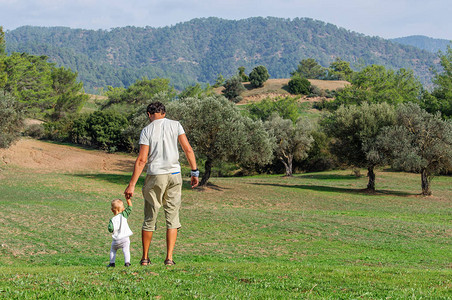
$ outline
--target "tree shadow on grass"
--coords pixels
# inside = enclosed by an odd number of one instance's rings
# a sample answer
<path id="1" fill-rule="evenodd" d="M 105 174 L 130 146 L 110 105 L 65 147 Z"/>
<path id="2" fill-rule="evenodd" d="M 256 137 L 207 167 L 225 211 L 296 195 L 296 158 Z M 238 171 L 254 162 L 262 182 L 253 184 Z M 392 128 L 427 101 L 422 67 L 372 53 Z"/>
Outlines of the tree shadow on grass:
<path id="1" fill-rule="evenodd" d="M 255 185 L 270 186 L 288 188 L 295 188 L 307 190 L 312 190 L 322 192 L 332 192 L 353 194 L 357 194 L 373 196 L 384 195 L 400 196 L 401 197 L 414 196 L 419 194 L 396 191 L 378 190 L 374 192 L 370 191 L 366 189 L 357 189 L 334 187 L 329 186 L 309 185 L 287 185 L 283 184 L 263 183 L 250 183 Z"/>
<path id="2" fill-rule="evenodd" d="M 357 177 L 354 175 L 348 175 L 328 174 L 311 174 L 313 175 L 307 174 L 302 175 L 296 176 L 296 178 L 305 178 L 323 180 L 358 180 L 362 177 Z"/>
<path id="3" fill-rule="evenodd" d="M 287 91 L 288 93 L 292 93 L 291 92 L 288 85 L 286 85 L 288 84 L 284 85 L 280 88 L 283 90 Z"/>
<path id="4" fill-rule="evenodd" d="M 98 181 L 102 181 L 111 183 L 119 185 L 122 185 L 125 189 L 129 183 L 129 182 L 131 178 L 131 174 L 111 174 L 100 173 L 96 174 L 75 174 L 70 176 L 72 176 L 84 178 L 88 179 L 92 179 Z M 183 179 L 182 189 L 185 190 L 190 190 L 191 186 L 189 181 L 184 181 Z M 140 188 L 140 190 L 144 183 L 145 177 L 141 176 L 138 180 L 136 186 Z"/>

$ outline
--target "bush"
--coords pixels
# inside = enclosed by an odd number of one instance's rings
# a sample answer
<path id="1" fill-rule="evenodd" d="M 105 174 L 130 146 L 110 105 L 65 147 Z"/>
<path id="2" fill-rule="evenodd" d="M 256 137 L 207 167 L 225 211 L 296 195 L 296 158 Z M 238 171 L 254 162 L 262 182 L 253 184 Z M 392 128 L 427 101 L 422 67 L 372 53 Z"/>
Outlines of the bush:
<path id="1" fill-rule="evenodd" d="M 15 141 L 20 137 L 24 119 L 22 105 L 18 102 L 11 96 L 7 94 L 0 90 L 0 148 L 7 148 Z"/>
<path id="2" fill-rule="evenodd" d="M 25 129 L 24 134 L 25 135 L 36 139 L 40 139 L 44 138 L 46 134 L 45 131 L 44 126 L 41 124 L 32 124 Z"/>
<path id="3" fill-rule="evenodd" d="M 335 157 L 330 153 L 329 149 L 329 145 L 330 139 L 326 135 L 326 134 L 320 131 L 314 131 L 311 133 L 314 140 L 311 148 L 308 153 L 308 157 L 300 163 L 296 165 L 296 167 L 308 172 L 319 172 L 333 169 L 337 167 L 338 163 Z"/>
<path id="4" fill-rule="evenodd" d="M 245 92 L 245 88 L 242 83 L 242 79 L 238 76 L 234 76 L 229 79 L 228 79 L 224 85 L 223 95 L 228 99 L 235 103 L 241 102 L 242 98 L 240 95 L 244 90 Z"/>
<path id="5" fill-rule="evenodd" d="M 311 83 L 305 78 L 300 77 L 299 75 L 294 75 L 288 84 L 289 90 L 292 94 L 301 94 L 308 95 L 310 92 Z"/>
<path id="6" fill-rule="evenodd" d="M 256 88 L 259 87 L 263 86 L 264 82 L 268 80 L 269 78 L 269 74 L 267 69 L 263 66 L 256 66 L 249 75 L 249 80 L 251 85 Z"/>
<path id="7" fill-rule="evenodd" d="M 89 115 L 80 116 L 77 120 L 74 121 L 70 136 L 71 141 L 76 143 L 89 145 L 112 152 L 125 148 L 124 142 L 122 140 L 123 136 L 122 134 L 129 123 L 125 117 L 114 111 L 97 111 Z"/>
<path id="8" fill-rule="evenodd" d="M 66 141 L 71 142 L 70 136 L 75 120 L 81 116 L 79 115 L 69 115 L 59 120 L 51 122 L 47 122 L 43 124 L 44 131 L 45 133 L 44 138 L 51 140 L 58 141 Z"/>
<path id="9" fill-rule="evenodd" d="M 310 92 L 309 96 L 312 97 L 326 97 L 327 94 L 325 90 L 321 89 L 318 87 L 314 85 L 311 85 L 310 88 Z"/>

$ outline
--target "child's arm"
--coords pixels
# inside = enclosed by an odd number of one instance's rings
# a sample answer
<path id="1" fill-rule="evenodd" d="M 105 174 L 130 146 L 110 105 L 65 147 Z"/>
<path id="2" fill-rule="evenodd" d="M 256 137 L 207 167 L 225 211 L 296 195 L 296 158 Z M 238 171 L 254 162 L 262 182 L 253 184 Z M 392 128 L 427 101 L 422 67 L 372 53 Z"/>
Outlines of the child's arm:
<path id="1" fill-rule="evenodd" d="M 127 201 L 128 207 L 126 208 L 125 209 L 122 213 L 122 214 L 125 218 L 129 218 L 128 217 L 130 214 L 132 210 L 132 203 L 131 199 L 127 199 Z"/>
<path id="2" fill-rule="evenodd" d="M 113 233 L 114 229 L 114 226 L 111 220 L 112 219 L 110 219 L 108 227 L 108 231 L 111 233 Z"/>

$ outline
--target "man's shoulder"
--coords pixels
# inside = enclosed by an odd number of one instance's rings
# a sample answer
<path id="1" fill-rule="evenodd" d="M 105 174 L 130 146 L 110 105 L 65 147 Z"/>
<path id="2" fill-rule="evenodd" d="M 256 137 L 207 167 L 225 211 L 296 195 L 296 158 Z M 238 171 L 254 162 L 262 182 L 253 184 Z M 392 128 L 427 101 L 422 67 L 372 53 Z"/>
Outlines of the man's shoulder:
<path id="1" fill-rule="evenodd" d="M 180 124 L 180 122 L 179 121 L 166 118 L 165 117 L 164 121 L 169 123 L 172 124 Z"/>

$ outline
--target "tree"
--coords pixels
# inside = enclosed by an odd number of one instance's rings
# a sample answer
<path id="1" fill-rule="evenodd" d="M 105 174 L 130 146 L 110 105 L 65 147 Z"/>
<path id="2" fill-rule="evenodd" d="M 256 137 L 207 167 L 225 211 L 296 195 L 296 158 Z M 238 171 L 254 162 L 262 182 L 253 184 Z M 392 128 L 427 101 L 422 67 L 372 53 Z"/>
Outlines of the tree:
<path id="1" fill-rule="evenodd" d="M 395 112 L 393 107 L 387 103 L 369 104 L 365 102 L 360 106 L 354 105 L 346 106 L 342 106 L 333 113 L 325 117 L 321 122 L 323 129 L 332 138 L 331 149 L 332 153 L 336 155 L 340 161 L 343 161 L 352 166 L 357 167 L 365 167 L 368 171 L 368 182 L 367 189 L 371 191 L 375 191 L 375 167 L 386 163 L 387 159 L 379 149 L 376 144 L 377 137 L 380 133 L 383 127 L 393 125 L 395 121 Z"/>
<path id="2" fill-rule="evenodd" d="M 283 98 L 277 98 L 275 101 L 269 98 L 265 98 L 264 100 L 250 104 L 247 108 L 250 115 L 253 119 L 259 119 L 264 122 L 270 119 L 273 113 L 277 113 L 281 117 L 285 119 L 290 119 L 295 123 L 300 115 L 297 100 L 297 98 L 293 97 L 285 97 Z"/>
<path id="3" fill-rule="evenodd" d="M 217 88 L 224 85 L 225 81 L 225 80 L 222 74 L 219 74 L 216 79 L 215 84 L 211 87 L 216 88 Z"/>
<path id="4" fill-rule="evenodd" d="M 340 58 L 336 58 L 336 60 L 330 64 L 330 66 L 328 70 L 328 75 L 329 79 L 338 80 L 345 80 L 350 81 L 354 72 L 353 71 L 350 67 L 350 63 L 342 60 Z"/>
<path id="5" fill-rule="evenodd" d="M 319 64 L 316 60 L 312 58 L 307 58 L 309 59 L 304 59 L 300 61 L 298 66 L 296 70 L 291 74 L 292 76 L 298 74 L 300 77 L 310 79 L 321 79 L 325 78 L 326 74 L 326 69 Z"/>
<path id="6" fill-rule="evenodd" d="M 62 118 L 68 113 L 72 113 L 79 112 L 87 100 L 89 95 L 84 94 L 82 82 L 77 82 L 77 78 L 78 74 L 73 72 L 69 69 L 62 68 L 56 68 L 51 72 L 52 86 L 56 100 L 54 107 L 54 111 L 50 117 L 55 120 Z"/>
<path id="7" fill-rule="evenodd" d="M 433 81 L 435 88 L 431 94 L 426 91 L 424 92 L 424 96 L 421 102 L 421 107 L 425 109 L 431 113 L 435 113 L 438 111 L 442 114 L 443 118 L 452 118 L 452 50 L 451 46 L 448 46 L 446 53 L 439 52 L 440 63 L 442 67 L 442 72 L 434 71 L 435 75 Z"/>
<path id="8" fill-rule="evenodd" d="M 270 78 L 268 71 L 266 67 L 261 65 L 254 68 L 249 75 L 249 80 L 251 85 L 256 88 L 258 87 L 262 87 L 265 81 L 266 81 Z"/>
<path id="9" fill-rule="evenodd" d="M 211 95 L 214 93 L 209 84 L 204 90 L 198 82 L 197 84 L 190 86 L 186 87 L 178 96 L 179 98 L 196 97 L 200 97 L 203 95 Z"/>
<path id="10" fill-rule="evenodd" d="M 16 98 L 16 100 L 24 104 L 28 111 L 33 108 L 43 111 L 52 108 L 55 102 L 55 98 L 53 97 L 51 73 L 54 67 L 54 63 L 48 63 L 48 56 L 35 56 L 24 53 L 14 53 L 3 60 L 6 66 L 6 82 L 3 89 Z"/>
<path id="11" fill-rule="evenodd" d="M 176 95 L 174 88 L 170 84 L 170 79 L 160 78 L 149 79 L 145 77 L 144 79 L 138 80 L 133 84 L 126 89 L 108 87 L 109 90 L 105 93 L 107 94 L 109 101 L 102 108 L 106 108 L 116 104 L 123 105 L 125 104 L 131 106 L 138 107 L 143 104 L 148 102 L 155 95 L 161 92 L 165 92 L 166 93 L 174 98 Z"/>
<path id="12" fill-rule="evenodd" d="M 2 56 L 6 56 L 6 49 L 5 34 L 1 25 L 0 28 L 0 57 Z"/>
<path id="13" fill-rule="evenodd" d="M 306 157 L 313 141 L 313 139 L 310 133 L 311 127 L 310 122 L 302 118 L 298 119 L 295 124 L 290 120 L 281 118 L 279 115 L 275 114 L 264 124 L 266 129 L 275 140 L 275 156 L 284 164 L 286 171 L 285 176 L 293 176 L 293 162 L 294 158 L 300 160 Z"/>
<path id="14" fill-rule="evenodd" d="M 412 71 L 401 69 L 396 71 L 390 70 L 386 70 L 384 66 L 372 65 L 365 68 L 361 71 L 354 74 L 351 85 L 337 91 L 337 95 L 334 103 L 337 108 L 341 105 L 356 104 L 360 104 L 364 102 L 373 103 L 377 103 L 386 102 L 392 104 L 396 104 L 409 101 L 417 101 L 421 94 L 421 84 L 415 77 Z"/>
<path id="15" fill-rule="evenodd" d="M 5 61 L 6 56 L 2 57 L 1 55 L 0 58 L 0 92 L 4 93 L 5 95 L 5 87 L 7 83 L 7 73 Z"/>
<path id="16" fill-rule="evenodd" d="M 15 100 L 10 94 L 0 93 L 0 148 L 7 148 L 15 141 L 20 138 L 21 132 L 23 125 L 23 109 L 22 105 Z"/>
<path id="17" fill-rule="evenodd" d="M 249 81 L 249 77 L 245 74 L 245 67 L 242 66 L 238 68 L 238 74 L 241 78 L 243 83 L 244 82 L 248 82 Z"/>
<path id="18" fill-rule="evenodd" d="M 243 116 L 235 105 L 222 96 L 208 96 L 210 97 L 192 98 L 186 98 L 172 102 L 168 105 L 167 109 L 169 117 L 179 120 L 183 126 L 187 134 L 189 140 L 194 149 L 195 153 L 205 160 L 204 171 L 200 184 L 201 186 L 206 185 L 210 177 L 212 168 L 216 163 L 225 162 L 233 162 L 247 164 L 255 163 L 260 165 L 268 163 L 271 159 L 272 155 L 272 140 L 267 133 L 260 121 L 254 121 L 247 117 Z"/>
<path id="19" fill-rule="evenodd" d="M 306 78 L 302 78 L 298 73 L 294 75 L 288 83 L 289 91 L 293 94 L 302 94 L 306 95 L 310 93 L 310 91 L 311 83 Z"/>
<path id="20" fill-rule="evenodd" d="M 385 128 L 378 138 L 377 142 L 379 146 L 390 154 L 393 160 L 393 166 L 409 172 L 416 172 L 421 173 L 422 195 L 427 196 L 432 194 L 431 189 L 431 181 L 434 175 L 438 174 L 440 171 L 449 169 L 452 165 L 452 120 L 441 120 L 440 113 L 431 114 L 422 109 L 416 103 L 408 103 L 400 105 L 397 109 L 397 121 L 396 125 Z"/>
<path id="21" fill-rule="evenodd" d="M 224 85 L 223 95 L 228 99 L 235 103 L 237 103 L 241 101 L 242 100 L 241 93 L 246 90 L 242 83 L 242 81 L 240 77 L 236 75 L 232 77 L 227 80 L 226 81 Z"/>

